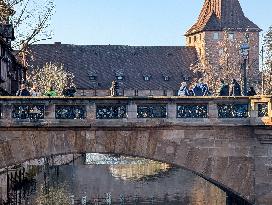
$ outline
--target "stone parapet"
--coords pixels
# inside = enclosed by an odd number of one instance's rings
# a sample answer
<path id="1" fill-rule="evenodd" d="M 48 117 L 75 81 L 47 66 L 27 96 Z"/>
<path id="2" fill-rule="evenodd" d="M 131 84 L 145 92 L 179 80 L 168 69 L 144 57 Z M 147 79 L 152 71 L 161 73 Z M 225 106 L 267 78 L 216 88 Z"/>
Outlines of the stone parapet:
<path id="1" fill-rule="evenodd" d="M 65 127 L 137 127 L 171 126 L 250 126 L 271 125 L 271 96 L 241 97 L 158 97 L 76 97 L 72 98 L 54 97 L 35 97 L 31 98 L 21 97 L 0 97 L 1 114 L 0 127 L 46 127 L 50 126 Z"/>

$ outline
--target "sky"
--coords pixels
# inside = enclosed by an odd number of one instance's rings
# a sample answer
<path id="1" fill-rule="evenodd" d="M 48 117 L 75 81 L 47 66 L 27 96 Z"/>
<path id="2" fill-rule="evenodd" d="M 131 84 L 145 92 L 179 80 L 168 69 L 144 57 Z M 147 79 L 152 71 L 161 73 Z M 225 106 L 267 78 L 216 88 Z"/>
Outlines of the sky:
<path id="1" fill-rule="evenodd" d="M 196 21 L 205 0 L 56 0 L 56 12 L 52 20 L 52 29 L 54 34 L 53 38 L 45 43 L 61 42 L 68 44 L 91 45 L 105 45 L 109 44 L 113 45 L 162 46 L 176 46 L 185 45 L 185 39 L 184 34 Z M 239 0 L 246 16 L 265 31 L 272 25 L 272 0 Z"/>

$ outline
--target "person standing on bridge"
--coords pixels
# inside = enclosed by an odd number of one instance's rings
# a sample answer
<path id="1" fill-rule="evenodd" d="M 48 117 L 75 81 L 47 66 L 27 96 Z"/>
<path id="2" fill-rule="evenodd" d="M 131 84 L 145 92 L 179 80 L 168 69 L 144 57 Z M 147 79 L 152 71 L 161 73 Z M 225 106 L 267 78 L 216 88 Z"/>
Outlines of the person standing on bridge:
<path id="1" fill-rule="evenodd" d="M 33 84 L 32 88 L 30 90 L 30 95 L 34 97 L 41 96 L 41 93 L 37 85 L 35 84 Z"/>
<path id="2" fill-rule="evenodd" d="M 253 96 L 257 95 L 255 89 L 254 91 L 254 87 L 251 86 L 249 90 L 247 92 L 247 96 Z"/>
<path id="3" fill-rule="evenodd" d="M 193 89 L 194 96 L 206 96 L 210 95 L 209 89 L 207 84 L 203 82 L 203 79 L 199 79 L 198 83 L 197 83 Z"/>
<path id="4" fill-rule="evenodd" d="M 110 96 L 114 97 L 117 96 L 118 96 L 118 92 L 119 86 L 117 81 L 112 81 L 112 86 L 110 88 Z"/>
<path id="5" fill-rule="evenodd" d="M 57 92 L 56 92 L 54 87 L 52 84 L 49 89 L 44 95 L 47 96 L 51 97 L 56 96 L 57 96 Z"/>
<path id="6" fill-rule="evenodd" d="M 178 92 L 178 96 L 189 96 L 190 94 L 188 89 L 187 84 L 186 82 L 182 82 L 180 88 Z"/>
<path id="7" fill-rule="evenodd" d="M 229 96 L 229 85 L 226 83 L 225 83 L 223 79 L 220 79 L 221 85 L 219 93 L 219 96 Z"/>
<path id="8" fill-rule="evenodd" d="M 237 79 L 233 79 L 230 92 L 230 96 L 241 96 L 241 88 L 240 84 L 235 80 Z"/>
<path id="9" fill-rule="evenodd" d="M 16 96 L 30 96 L 30 93 L 27 88 L 25 84 L 21 84 L 20 87 L 21 88 L 17 91 Z"/>

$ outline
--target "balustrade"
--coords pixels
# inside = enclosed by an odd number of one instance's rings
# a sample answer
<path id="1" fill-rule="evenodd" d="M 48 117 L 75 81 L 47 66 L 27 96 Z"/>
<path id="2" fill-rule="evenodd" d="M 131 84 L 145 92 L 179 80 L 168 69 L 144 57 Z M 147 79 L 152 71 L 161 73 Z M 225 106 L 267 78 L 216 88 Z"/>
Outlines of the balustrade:
<path id="1" fill-rule="evenodd" d="M 143 105 L 138 105 L 137 108 L 137 117 L 140 118 L 166 118 L 167 116 L 167 112 L 166 105 L 162 104 L 147 104 Z"/>
<path id="2" fill-rule="evenodd" d="M 191 105 L 187 104 L 183 105 L 184 104 L 178 104 L 177 107 L 177 118 L 207 118 L 208 116 L 208 105 Z"/>
<path id="3" fill-rule="evenodd" d="M 97 105 L 96 108 L 96 119 L 119 119 L 126 118 L 127 116 L 127 109 L 126 105 L 115 105 L 111 104 L 113 105 Z"/>
<path id="4" fill-rule="evenodd" d="M 270 122 L 268 118 L 264 119 L 261 118 L 270 116 L 270 108 L 271 106 L 270 97 L 262 98 L 259 97 L 255 98 L 195 98 L 161 97 L 135 98 L 117 97 L 119 98 L 69 98 L 69 100 L 61 98 L 35 98 L 31 99 L 19 98 L 6 98 L 0 97 L 0 126 L 20 126 L 20 119 L 26 125 L 31 126 L 31 122 L 35 121 L 39 121 L 41 126 L 44 124 L 51 124 L 63 126 L 88 126 L 94 123 L 98 125 L 108 126 L 122 126 L 122 123 L 132 126 L 130 123 L 142 122 L 140 119 L 164 119 L 160 123 L 176 123 L 180 125 L 188 123 L 212 125 L 216 122 L 218 124 L 227 124 L 236 123 L 245 125 L 250 124 L 262 125 Z M 101 121 L 109 119 L 109 125 Z M 71 121 L 75 119 L 80 119 L 83 121 Z M 67 121 L 58 121 L 63 118 Z M 196 119 L 204 119 L 208 120 L 193 120 Z M 113 120 L 120 119 L 115 123 Z M 217 121 L 212 120 L 217 117 Z M 234 118 L 241 119 L 238 121 Z M 226 119 L 234 119 L 232 120 L 224 120 Z"/>
<path id="5" fill-rule="evenodd" d="M 45 107 L 44 105 L 14 105 L 13 107 L 12 114 L 12 118 L 17 119 L 28 119 L 32 120 L 39 119 L 44 119 L 44 115 Z"/>
<path id="6" fill-rule="evenodd" d="M 55 111 L 55 115 L 56 119 L 85 119 L 86 117 L 86 110 L 85 106 L 77 105 L 56 105 Z"/>
<path id="7" fill-rule="evenodd" d="M 249 105 L 247 104 L 219 104 L 217 105 L 218 109 L 218 117 L 221 118 L 246 118 L 248 117 L 249 109 Z"/>

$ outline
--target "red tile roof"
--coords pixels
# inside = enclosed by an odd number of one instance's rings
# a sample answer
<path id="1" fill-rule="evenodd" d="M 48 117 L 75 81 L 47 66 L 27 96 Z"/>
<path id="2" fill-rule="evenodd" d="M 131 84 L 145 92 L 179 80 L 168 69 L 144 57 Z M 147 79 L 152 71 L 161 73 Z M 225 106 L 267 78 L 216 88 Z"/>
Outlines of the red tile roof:
<path id="1" fill-rule="evenodd" d="M 255 24 L 246 17 L 245 16 L 240 4 L 238 0 L 205 0 L 204 5 L 198 18 L 197 23 L 190 28 L 185 35 L 189 35 L 204 31 L 221 31 L 225 30 L 238 31 L 254 31 L 258 32 L 262 30 Z"/>
<path id="2" fill-rule="evenodd" d="M 31 45 L 30 49 L 34 58 L 28 62 L 32 68 L 43 66 L 46 62 L 59 63 L 63 64 L 65 68 L 74 73 L 77 88 L 88 89 L 92 88 L 103 89 L 107 89 L 111 86 L 111 82 L 119 75 L 123 76 L 124 80 L 120 84 L 125 89 L 150 89 L 155 90 L 160 89 L 178 89 L 184 77 L 193 76 L 189 69 L 190 65 L 197 61 L 197 54 L 194 47 L 170 46 L 135 46 L 93 45 L 77 45 L 59 44 L 41 44 Z M 144 76 L 150 76 L 150 81 L 145 81 Z M 169 77 L 169 81 L 165 80 L 166 75 Z M 91 76 L 97 80 L 90 80 Z"/>

